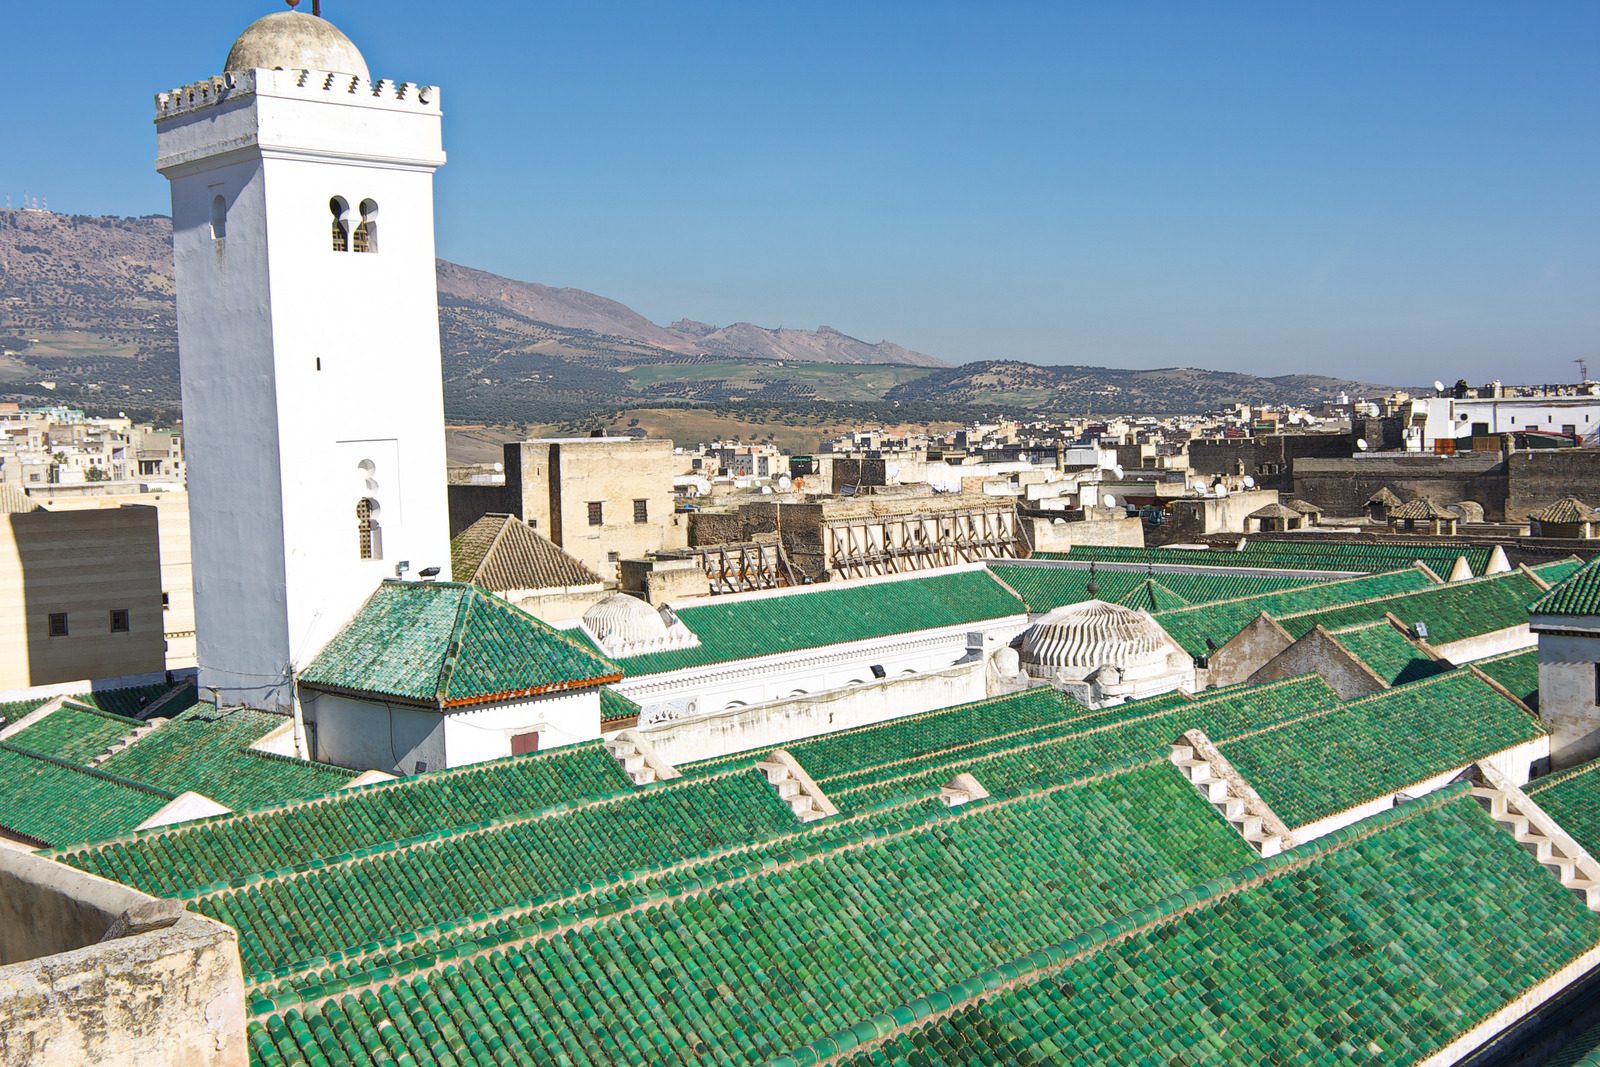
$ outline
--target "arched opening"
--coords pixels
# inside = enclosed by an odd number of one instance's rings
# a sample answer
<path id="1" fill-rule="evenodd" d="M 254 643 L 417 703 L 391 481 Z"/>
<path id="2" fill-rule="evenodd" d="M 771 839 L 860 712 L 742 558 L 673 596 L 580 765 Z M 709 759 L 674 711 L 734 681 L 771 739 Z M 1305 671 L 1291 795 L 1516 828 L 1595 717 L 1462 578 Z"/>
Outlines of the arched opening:
<path id="1" fill-rule="evenodd" d="M 377 237 L 377 222 L 378 206 L 374 200 L 364 198 L 359 207 L 361 220 L 357 226 L 354 235 L 354 251 L 360 253 L 374 253 L 378 252 Z"/>
<path id="2" fill-rule="evenodd" d="M 329 205 L 332 216 L 332 250 L 336 252 L 344 252 L 349 250 L 349 208 L 347 202 L 342 198 L 336 196 L 330 199 Z"/>
<path id="3" fill-rule="evenodd" d="M 380 508 L 377 501 L 369 497 L 363 497 L 358 500 L 356 508 L 359 544 L 359 558 L 363 560 L 382 560 L 382 542 L 381 527 L 378 517 Z"/>
<path id="4" fill-rule="evenodd" d="M 223 195 L 217 194 L 212 200 L 210 217 L 211 235 L 214 240 L 220 240 L 226 237 L 226 201 Z"/>

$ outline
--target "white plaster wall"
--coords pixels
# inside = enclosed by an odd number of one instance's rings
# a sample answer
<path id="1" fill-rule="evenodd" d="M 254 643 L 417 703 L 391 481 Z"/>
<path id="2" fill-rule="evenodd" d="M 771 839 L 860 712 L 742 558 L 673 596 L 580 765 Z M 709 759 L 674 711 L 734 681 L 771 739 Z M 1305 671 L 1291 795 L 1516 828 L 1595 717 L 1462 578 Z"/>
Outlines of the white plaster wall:
<path id="1" fill-rule="evenodd" d="M 964 664 L 929 673 L 891 678 L 878 682 L 840 688 L 802 698 L 764 703 L 646 727 L 640 730 L 663 759 L 675 765 L 751 748 L 783 745 L 799 739 L 984 699 L 987 695 L 987 667 L 980 659 Z"/>
<path id="2" fill-rule="evenodd" d="M 220 689 L 222 700 L 281 710 L 289 707 L 288 668 L 306 663 L 400 559 L 449 572 L 442 405 L 433 238 L 432 170 L 443 162 L 438 105 L 365 92 L 338 93 L 296 86 L 297 73 L 260 71 L 240 77 L 240 86 L 226 103 L 166 118 L 158 123 L 158 168 L 172 180 L 176 277 L 189 478 L 198 657 L 202 687 Z M 358 561 L 352 454 L 382 451 L 384 561 Z M 332 252 L 329 197 L 343 196 L 355 214 L 362 198 L 379 203 L 378 253 Z M 228 202 L 226 239 L 211 237 L 211 201 L 219 192 Z"/>
<path id="3" fill-rule="evenodd" d="M 1558 769 L 1576 764 L 1600 754 L 1600 704 L 1597 700 L 1596 664 L 1600 662 L 1600 636 L 1543 633 L 1538 635 L 1539 663 L 1539 714 L 1552 734 L 1552 769 Z"/>
<path id="4" fill-rule="evenodd" d="M 1026 615 L 1015 616 L 867 641 L 830 646 L 797 652 L 625 679 L 614 687 L 641 706 L 640 725 L 668 719 L 715 713 L 737 707 L 768 703 L 874 681 L 873 664 L 884 667 L 885 680 L 942 670 L 967 656 L 970 634 L 992 635 L 1006 642 L 1027 627 Z M 617 661 L 627 672 L 628 660 Z"/>
<path id="5" fill-rule="evenodd" d="M 1538 641 L 1526 623 L 1517 626 L 1478 635 L 1453 642 L 1433 646 L 1438 653 L 1453 664 L 1460 664 L 1534 646 Z"/>
<path id="6" fill-rule="evenodd" d="M 359 771 L 369 769 L 391 770 L 406 774 L 416 773 L 419 762 L 431 771 L 446 767 L 446 744 L 443 720 L 437 712 L 401 704 L 383 704 L 335 694 L 301 690 L 304 715 L 308 727 L 314 726 L 314 759 Z"/>
<path id="7" fill-rule="evenodd" d="M 544 695 L 525 700 L 492 705 L 479 709 L 449 711 L 444 718 L 444 732 L 448 766 L 454 767 L 510 756 L 512 735 L 538 731 L 540 750 L 600 737 L 600 709 L 598 689 L 593 687 L 576 691 Z"/>

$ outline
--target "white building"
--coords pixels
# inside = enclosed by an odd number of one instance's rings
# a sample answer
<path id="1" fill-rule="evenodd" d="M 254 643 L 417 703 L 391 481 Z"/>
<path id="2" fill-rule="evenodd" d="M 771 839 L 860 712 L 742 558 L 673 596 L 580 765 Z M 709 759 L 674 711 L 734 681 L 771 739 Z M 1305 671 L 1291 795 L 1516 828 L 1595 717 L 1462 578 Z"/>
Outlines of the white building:
<path id="1" fill-rule="evenodd" d="M 188 450 L 200 685 L 223 702 L 278 710 L 292 706 L 293 677 L 387 577 L 434 567 L 446 579 L 450 571 L 433 225 L 432 174 L 444 162 L 438 89 L 371 77 L 360 52 L 339 30 L 316 16 L 289 11 L 263 17 L 245 30 L 228 54 L 223 73 L 157 96 L 158 170 L 171 181 L 183 399 Z"/>
<path id="2" fill-rule="evenodd" d="M 1522 432 L 1537 432 L 1572 435 L 1593 444 L 1600 431 L 1600 396 L 1587 394 L 1542 396 L 1511 396 L 1466 398 L 1442 397 L 1414 398 L 1410 401 L 1409 418 L 1405 429 L 1407 450 L 1433 452 L 1437 441 Z"/>

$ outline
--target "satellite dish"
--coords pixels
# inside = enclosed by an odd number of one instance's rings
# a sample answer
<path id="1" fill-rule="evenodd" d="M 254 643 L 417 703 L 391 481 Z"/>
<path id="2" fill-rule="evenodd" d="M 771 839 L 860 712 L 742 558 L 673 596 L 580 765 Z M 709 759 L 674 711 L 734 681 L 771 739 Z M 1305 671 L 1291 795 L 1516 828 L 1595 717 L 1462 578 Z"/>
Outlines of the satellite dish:
<path id="1" fill-rule="evenodd" d="M 793 480 L 789 475 L 785 474 L 778 477 L 778 485 L 780 489 L 787 490 L 791 488 L 793 484 Z"/>
<path id="2" fill-rule="evenodd" d="M 1435 380 L 1433 384 L 1436 392 L 1442 392 L 1445 390 L 1445 386 L 1443 382 L 1439 380 Z"/>
<path id="3" fill-rule="evenodd" d="M 1219 498 L 1225 498 L 1228 494 L 1228 490 L 1226 486 L 1222 485 L 1218 485 L 1216 488 L 1216 493 Z"/>
<path id="4" fill-rule="evenodd" d="M 1113 472 L 1117 480 L 1122 480 L 1124 476 L 1124 469 L 1120 464 L 1113 467 Z"/>
<path id="5" fill-rule="evenodd" d="M 1369 447 L 1368 442 L 1363 438 L 1357 440 L 1356 445 L 1358 449 L 1363 452 L 1367 451 Z"/>
<path id="6" fill-rule="evenodd" d="M 1256 484 L 1253 476 L 1248 476 L 1248 475 L 1243 478 L 1243 485 L 1248 489 L 1253 488 Z"/>
<path id="7" fill-rule="evenodd" d="M 1104 506 L 1108 507 L 1114 507 L 1116 503 L 1114 496 L 1108 493 L 1102 496 Z"/>

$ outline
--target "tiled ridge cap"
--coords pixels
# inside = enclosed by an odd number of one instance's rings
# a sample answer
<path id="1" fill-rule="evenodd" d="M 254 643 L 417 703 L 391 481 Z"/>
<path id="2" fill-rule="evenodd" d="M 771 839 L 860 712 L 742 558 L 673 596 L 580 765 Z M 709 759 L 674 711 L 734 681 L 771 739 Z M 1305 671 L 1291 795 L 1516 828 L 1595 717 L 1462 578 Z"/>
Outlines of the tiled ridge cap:
<path id="1" fill-rule="evenodd" d="M 631 886 L 639 886 L 747 853 L 775 848 L 789 841 L 802 841 L 817 831 L 799 826 L 776 836 L 701 851 L 656 867 L 649 867 L 629 872 L 612 882 L 590 885 L 586 888 L 549 891 L 534 898 L 486 911 L 481 918 L 444 920 L 376 942 L 361 945 L 246 976 L 246 984 L 256 988 L 293 981 L 330 966 L 443 938 L 447 935 L 482 929 L 522 916 L 532 916 L 540 911 L 569 903 L 603 913 L 603 906 L 594 903 L 597 898 L 610 897 Z M 901 797 L 830 820 L 827 828 L 834 829 L 877 819 L 895 811 L 926 807 L 929 797 Z M 505 939 L 496 935 L 485 935 L 491 939 L 477 938 L 491 949 Z M 934 809 L 924 813 L 930 819 L 941 814 Z M 685 782 L 704 782 L 706 778 L 694 778 Z"/>
<path id="2" fill-rule="evenodd" d="M 543 760 L 572 754 L 589 745 L 603 748 L 603 741 L 598 740 L 550 749 L 541 752 L 509 756 L 416 775 L 368 783 L 306 798 L 282 801 L 253 808 L 167 826 L 155 827 L 95 842 L 90 845 L 56 850 L 50 854 L 53 859 L 64 860 L 155 836 L 169 837 L 209 829 L 224 821 L 245 821 L 289 811 L 345 802 L 370 790 L 418 788 L 446 778 L 484 772 L 497 765 L 514 760 Z M 619 790 L 627 787 L 625 781 L 618 785 Z"/>
<path id="3" fill-rule="evenodd" d="M 560 803 L 468 823 L 438 828 L 404 838 L 384 841 L 330 856 L 317 856 L 287 868 L 255 872 L 228 880 L 186 888 L 175 895 L 179 900 L 196 901 L 231 896 L 243 890 L 292 881 L 331 869 L 354 866 L 387 855 L 416 851 L 423 852 L 449 841 L 486 835 L 514 826 L 527 825 L 681 789 L 690 785 L 729 777 L 746 772 L 750 768 L 734 768 L 727 771 L 691 779 L 672 779 L 653 788 L 632 789 L 624 793 L 585 799 L 576 804 Z"/>
<path id="4" fill-rule="evenodd" d="M 83 703 L 72 697 L 65 697 L 57 711 L 69 710 L 89 714 L 121 724 L 143 725 L 142 720 L 104 709 L 87 703 Z"/>
<path id="5" fill-rule="evenodd" d="M 1537 779 L 1523 787 L 1524 792 L 1531 796 L 1573 780 L 1600 770 L 1600 757 L 1596 757 L 1553 774 Z"/>
<path id="6" fill-rule="evenodd" d="M 1255 889 L 1278 877 L 1309 867 L 1327 856 L 1353 846 L 1390 828 L 1466 795 L 1471 787 L 1466 782 L 1456 783 L 1419 800 L 1382 812 L 1294 849 L 1256 862 L 1206 881 L 1091 928 L 1064 942 L 1035 951 L 1022 957 L 896 1007 L 911 1014 L 910 1023 L 898 1023 L 890 1010 L 793 1050 L 769 1062 L 774 1067 L 830 1067 L 849 1055 L 944 1019 L 972 1005 L 982 1003 L 1010 989 L 1042 980 L 1125 940 L 1215 906 L 1224 899 Z"/>
<path id="7" fill-rule="evenodd" d="M 1244 602 L 1261 600 L 1266 597 L 1304 592 L 1309 589 L 1330 587 L 1355 582 L 1366 581 L 1379 577 L 1402 574 L 1408 571 L 1420 570 L 1439 583 L 1438 575 L 1420 563 L 1415 563 L 1393 570 L 1354 575 L 1325 582 L 1311 582 L 1304 586 L 1246 595 L 1173 609 L 1155 614 L 1157 621 L 1163 616 L 1174 616 L 1190 612 L 1198 613 L 1211 608 Z M 1389 594 L 1388 597 L 1377 597 L 1372 599 L 1392 599 L 1396 594 Z M 1345 604 L 1364 603 L 1362 601 L 1339 602 Z M 1410 589 L 1407 593 L 1421 591 Z"/>
<path id="8" fill-rule="evenodd" d="M 966 769 L 970 771 L 990 760 L 1037 750 L 1081 737 L 1112 731 L 1131 723 L 1141 722 L 1180 711 L 1194 711 L 1196 705 L 1208 703 L 1204 700 L 1196 700 L 1192 704 L 1155 710 L 1142 716 L 1128 718 L 1062 734 L 1017 747 L 979 755 Z M 915 771 L 910 774 L 878 779 L 836 789 L 836 796 L 845 797 L 866 788 L 875 788 L 916 777 L 923 772 Z M 1312 675 L 1299 675 L 1250 688 L 1256 692 L 1288 687 L 1314 684 Z M 942 749 L 911 759 L 922 759 L 955 749 Z M 894 761 L 903 764 L 909 760 Z"/>
<path id="9" fill-rule="evenodd" d="M 359 994 L 393 982 L 406 981 L 453 966 L 466 959 L 553 938 L 710 891 L 722 889 L 848 853 L 878 847 L 884 843 L 924 832 L 932 824 L 946 825 L 1015 804 L 1035 802 L 1065 791 L 1168 762 L 1166 753 L 1100 766 L 1043 788 L 1011 790 L 953 808 L 935 803 L 921 814 L 901 821 L 898 825 L 851 841 L 835 842 L 768 859 L 756 858 L 750 869 L 739 869 L 722 878 L 685 881 L 670 892 L 648 892 L 562 920 L 554 919 L 541 922 L 539 931 L 525 936 L 499 939 L 488 945 L 461 944 L 405 964 L 377 968 L 365 982 L 334 981 L 330 990 L 312 984 L 277 998 L 261 998 L 247 1007 L 250 1015 L 257 1018 L 293 1008 L 306 1011 L 326 1002 Z M 915 804 L 897 803 L 876 810 L 880 813 Z M 921 804 L 935 799 L 932 794 L 913 803 Z M 848 817 L 853 821 L 866 817 L 866 812 Z"/>
<path id="10" fill-rule="evenodd" d="M 1537 576 L 1525 575 L 1520 569 L 1489 575 L 1483 575 L 1455 582 L 1423 587 L 1398 594 L 1381 595 L 1273 616 L 1280 622 L 1303 618 L 1337 609 L 1344 609 L 1429 595 L 1452 593 L 1470 585 L 1494 582 L 1520 576 L 1532 578 L 1537 584 Z"/>
<path id="11" fill-rule="evenodd" d="M 0 743 L 0 750 L 54 765 L 64 769 L 148 794 L 162 799 L 173 800 L 179 795 L 136 780 L 124 777 L 49 754 L 40 752 L 7 741 Z"/>

